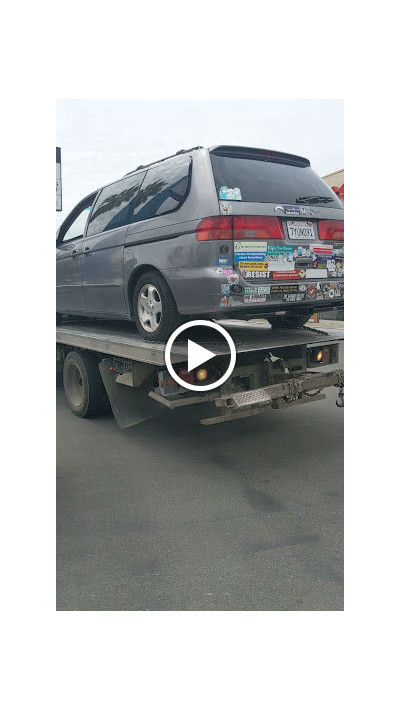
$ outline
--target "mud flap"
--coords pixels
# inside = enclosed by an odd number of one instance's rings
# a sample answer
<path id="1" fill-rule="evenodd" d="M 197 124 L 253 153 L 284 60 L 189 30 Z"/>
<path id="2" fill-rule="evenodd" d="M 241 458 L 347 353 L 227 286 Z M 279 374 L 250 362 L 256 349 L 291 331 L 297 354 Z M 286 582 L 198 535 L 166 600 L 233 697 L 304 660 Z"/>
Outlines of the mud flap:
<path id="1" fill-rule="evenodd" d="M 151 378 L 146 379 L 140 387 L 135 388 L 115 382 L 110 368 L 113 362 L 112 359 L 104 359 L 99 364 L 100 373 L 110 401 L 113 414 L 120 428 L 126 428 L 140 423 L 157 415 L 161 414 L 162 410 L 157 403 L 149 398 L 148 394 L 152 387 L 152 383 Z"/>

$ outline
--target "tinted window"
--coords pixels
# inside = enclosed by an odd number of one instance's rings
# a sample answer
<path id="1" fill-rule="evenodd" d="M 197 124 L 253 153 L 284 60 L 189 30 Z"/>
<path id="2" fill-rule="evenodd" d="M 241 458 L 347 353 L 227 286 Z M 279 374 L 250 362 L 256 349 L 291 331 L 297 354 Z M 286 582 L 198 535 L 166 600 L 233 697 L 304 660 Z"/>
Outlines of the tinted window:
<path id="1" fill-rule="evenodd" d="M 102 189 L 93 211 L 88 228 L 87 235 L 91 235 L 114 229 L 129 224 L 132 220 L 134 203 L 145 172 L 127 177 Z"/>
<path id="2" fill-rule="evenodd" d="M 141 187 L 135 204 L 134 221 L 144 220 L 153 217 L 169 212 L 178 208 L 184 201 L 187 195 L 189 187 L 191 159 L 186 156 L 179 158 L 175 158 L 160 165 L 148 171 Z"/>
<path id="3" fill-rule="evenodd" d="M 84 208 L 75 219 L 67 230 L 61 240 L 64 242 L 83 236 L 91 207 L 91 205 Z"/>
<path id="4" fill-rule="evenodd" d="M 219 197 L 221 187 L 236 188 L 240 189 L 242 201 L 265 203 L 266 202 L 296 204 L 296 200 L 301 204 L 319 204 L 328 207 L 343 207 L 340 202 L 327 185 L 309 166 L 295 166 L 263 159 L 229 157 L 216 155 L 211 155 L 211 159 L 217 192 Z M 300 198 L 310 198 L 310 196 L 321 196 L 331 199 L 328 201 L 312 199 L 301 200 Z"/>

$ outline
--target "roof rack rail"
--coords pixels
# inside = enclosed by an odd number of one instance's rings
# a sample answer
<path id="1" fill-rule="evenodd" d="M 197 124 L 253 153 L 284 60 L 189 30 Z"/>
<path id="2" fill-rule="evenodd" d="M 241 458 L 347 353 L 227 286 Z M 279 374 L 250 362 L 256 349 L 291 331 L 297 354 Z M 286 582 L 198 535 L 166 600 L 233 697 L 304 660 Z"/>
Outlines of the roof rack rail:
<path id="1" fill-rule="evenodd" d="M 137 166 L 137 168 L 132 171 L 129 172 L 122 177 L 125 177 L 129 175 L 130 175 L 140 169 L 146 168 L 150 166 L 155 164 L 160 163 L 173 157 L 187 153 L 196 150 L 201 149 L 204 147 L 202 146 L 197 146 L 187 149 L 182 149 L 173 154 L 162 159 L 157 160 L 145 165 L 141 165 Z"/>

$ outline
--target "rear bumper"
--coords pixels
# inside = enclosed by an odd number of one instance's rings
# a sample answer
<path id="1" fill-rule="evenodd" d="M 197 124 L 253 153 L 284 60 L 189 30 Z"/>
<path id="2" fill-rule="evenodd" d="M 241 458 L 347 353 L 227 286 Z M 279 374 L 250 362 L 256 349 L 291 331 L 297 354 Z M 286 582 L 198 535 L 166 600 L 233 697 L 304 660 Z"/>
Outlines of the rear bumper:
<path id="1" fill-rule="evenodd" d="M 239 274 L 230 268 L 203 267 L 172 270 L 163 273 L 175 298 L 179 312 L 184 315 L 207 314 L 227 314 L 235 312 L 266 314 L 281 311 L 303 313 L 327 310 L 343 306 L 344 288 L 343 278 L 337 279 L 284 281 L 261 278 L 257 281 L 247 281 Z"/>

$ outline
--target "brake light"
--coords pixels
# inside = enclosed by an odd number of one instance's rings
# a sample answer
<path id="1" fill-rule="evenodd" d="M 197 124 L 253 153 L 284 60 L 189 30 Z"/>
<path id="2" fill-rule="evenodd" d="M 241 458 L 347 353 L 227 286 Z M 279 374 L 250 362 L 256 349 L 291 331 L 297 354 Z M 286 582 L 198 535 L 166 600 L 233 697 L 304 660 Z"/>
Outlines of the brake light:
<path id="1" fill-rule="evenodd" d="M 220 216 L 218 217 L 209 217 L 202 219 L 196 230 L 195 236 L 197 241 L 222 240 L 232 240 L 232 217 Z"/>
<path id="2" fill-rule="evenodd" d="M 321 220 L 319 223 L 319 236 L 320 240 L 339 241 L 344 241 L 344 221 L 330 220 Z"/>
<path id="3" fill-rule="evenodd" d="M 279 240 L 284 239 L 282 224 L 278 217 L 250 216 L 234 216 L 233 220 L 234 240 L 250 239 Z"/>
<path id="4" fill-rule="evenodd" d="M 231 217 L 221 216 L 204 218 L 199 224 L 196 230 L 195 236 L 197 241 L 222 240 L 242 240 L 247 239 L 280 240 L 285 239 L 281 222 L 278 217 L 248 216 L 237 216 Z"/>

